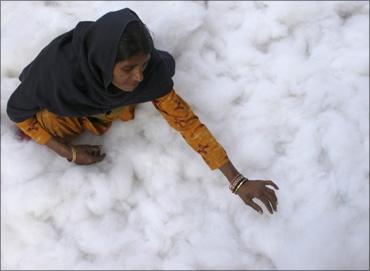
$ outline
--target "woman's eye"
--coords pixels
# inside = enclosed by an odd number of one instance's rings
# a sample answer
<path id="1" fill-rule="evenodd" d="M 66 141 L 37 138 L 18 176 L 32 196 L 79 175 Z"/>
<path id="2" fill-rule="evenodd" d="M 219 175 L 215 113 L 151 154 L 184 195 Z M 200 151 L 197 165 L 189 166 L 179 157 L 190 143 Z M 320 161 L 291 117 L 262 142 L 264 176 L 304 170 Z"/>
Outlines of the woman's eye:
<path id="1" fill-rule="evenodd" d="M 130 68 L 122 68 L 122 71 L 128 73 L 126 72 L 131 72 L 134 68 L 134 67 Z M 148 62 L 146 63 L 142 66 L 142 68 L 144 71 L 147 66 L 148 66 Z"/>

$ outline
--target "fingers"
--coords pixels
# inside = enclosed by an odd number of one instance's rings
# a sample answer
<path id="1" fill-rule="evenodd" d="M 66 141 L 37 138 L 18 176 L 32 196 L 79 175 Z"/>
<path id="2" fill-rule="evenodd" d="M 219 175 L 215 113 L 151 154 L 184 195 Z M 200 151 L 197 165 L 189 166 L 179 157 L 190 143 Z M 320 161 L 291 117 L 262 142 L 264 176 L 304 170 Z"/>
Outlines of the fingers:
<path id="1" fill-rule="evenodd" d="M 265 181 L 259 180 L 255 180 L 257 181 L 252 181 L 248 182 L 249 186 L 243 190 L 241 187 L 239 195 L 247 205 L 251 206 L 254 209 L 261 214 L 263 213 L 262 208 L 254 202 L 253 203 L 253 198 L 257 198 L 264 204 L 268 211 L 272 214 L 277 211 L 277 207 L 278 201 L 274 190 L 267 187 L 267 185 L 272 185 L 275 189 L 279 189 L 277 185 L 270 180 Z"/>
<path id="2" fill-rule="evenodd" d="M 91 147 L 92 149 L 101 151 L 103 146 L 101 145 L 91 145 Z"/>
<path id="3" fill-rule="evenodd" d="M 96 157 L 100 157 L 102 154 L 102 145 L 84 145 L 84 147 L 86 151 L 88 154 Z"/>
<path id="4" fill-rule="evenodd" d="M 101 150 L 102 152 L 102 146 L 100 145 L 93 145 L 89 146 L 89 151 L 93 152 L 91 153 L 96 153 L 97 155 L 100 154 Z"/>
<path id="5" fill-rule="evenodd" d="M 265 186 L 265 191 L 264 195 L 268 198 L 270 202 L 273 207 L 274 211 L 278 210 L 277 209 L 277 203 L 278 203 L 276 195 L 274 190 L 271 189 Z M 279 189 L 277 185 L 271 181 L 265 181 L 265 185 L 272 185 L 274 188 Z"/>
<path id="6" fill-rule="evenodd" d="M 274 187 L 275 189 L 279 190 L 279 187 L 273 182 L 269 180 L 268 181 L 264 181 L 265 186 L 266 185 L 270 185 Z"/>
<path id="7" fill-rule="evenodd" d="M 93 148 L 89 150 L 89 153 L 94 156 L 100 156 L 101 152 L 102 151 L 98 148 Z"/>
<path id="8" fill-rule="evenodd" d="M 273 209 L 276 213 L 277 209 L 277 204 L 276 197 L 274 200 L 274 197 L 268 192 L 266 190 L 264 194 L 265 196 L 266 197 L 273 208 Z"/>
<path id="9" fill-rule="evenodd" d="M 77 149 L 77 157 L 76 164 L 83 165 L 89 165 L 98 162 L 102 161 L 105 157 L 105 153 L 101 152 L 102 145 L 78 145 L 74 147 Z"/>
<path id="10" fill-rule="evenodd" d="M 104 153 L 98 156 L 94 156 L 94 162 L 98 162 L 102 161 L 105 157 L 106 154 Z"/>
<path id="11" fill-rule="evenodd" d="M 91 157 L 92 156 L 93 163 L 102 161 L 104 159 L 105 155 L 105 153 L 101 153 L 101 149 L 100 146 L 94 146 L 94 150 L 93 148 L 90 152 Z"/>
<path id="12" fill-rule="evenodd" d="M 251 207 L 256 211 L 260 213 L 261 214 L 263 214 L 263 211 L 261 207 L 254 202 L 252 201 L 254 200 L 251 200 L 245 203 L 247 204 Z"/>
<path id="13" fill-rule="evenodd" d="M 259 198 L 264 204 L 270 213 L 273 214 L 273 211 L 269 201 L 264 197 L 263 196 Z"/>
<path id="14" fill-rule="evenodd" d="M 273 200 L 277 203 L 278 202 L 277 199 L 275 192 L 275 191 L 266 187 L 266 193 L 270 194 Z"/>
<path id="15" fill-rule="evenodd" d="M 85 150 L 100 150 L 102 149 L 103 145 L 75 145 L 75 147 Z"/>

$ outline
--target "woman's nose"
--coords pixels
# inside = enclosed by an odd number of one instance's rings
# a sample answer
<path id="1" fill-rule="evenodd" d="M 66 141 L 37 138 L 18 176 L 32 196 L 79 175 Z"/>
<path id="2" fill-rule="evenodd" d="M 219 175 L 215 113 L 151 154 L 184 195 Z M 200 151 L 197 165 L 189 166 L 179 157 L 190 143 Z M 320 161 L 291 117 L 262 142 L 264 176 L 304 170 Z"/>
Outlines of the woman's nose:
<path id="1" fill-rule="evenodd" d="M 140 70 L 139 66 L 135 71 L 134 76 L 134 80 L 140 82 L 143 80 L 143 72 L 141 68 Z"/>

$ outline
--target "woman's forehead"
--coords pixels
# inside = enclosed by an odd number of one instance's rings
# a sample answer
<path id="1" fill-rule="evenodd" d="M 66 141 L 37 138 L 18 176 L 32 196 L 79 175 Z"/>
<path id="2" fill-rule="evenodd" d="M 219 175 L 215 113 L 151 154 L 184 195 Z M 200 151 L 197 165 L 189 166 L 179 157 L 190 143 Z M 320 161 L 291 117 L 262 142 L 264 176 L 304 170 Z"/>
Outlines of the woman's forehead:
<path id="1" fill-rule="evenodd" d="M 122 66 L 126 66 L 139 65 L 143 64 L 148 61 L 151 57 L 151 55 L 150 54 L 140 53 L 141 54 L 137 54 L 127 59 L 120 62 L 121 67 Z"/>

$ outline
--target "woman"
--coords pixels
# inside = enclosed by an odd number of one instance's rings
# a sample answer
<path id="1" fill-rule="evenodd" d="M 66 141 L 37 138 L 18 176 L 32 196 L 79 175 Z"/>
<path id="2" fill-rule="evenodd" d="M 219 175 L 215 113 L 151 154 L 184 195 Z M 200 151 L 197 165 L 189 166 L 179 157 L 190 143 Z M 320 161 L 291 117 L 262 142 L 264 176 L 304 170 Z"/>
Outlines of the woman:
<path id="1" fill-rule="evenodd" d="M 44 48 L 39 54 L 22 72 L 20 76 L 21 83 L 10 97 L 7 107 L 7 112 L 11 120 L 15 122 L 21 131 L 38 143 L 46 146 L 61 156 L 79 165 L 89 165 L 103 160 L 105 155 L 99 146 L 91 145 L 72 145 L 72 140 L 86 130 L 98 135 L 104 134 L 112 124 L 113 120 L 133 120 L 135 104 L 151 101 L 155 107 L 173 128 L 180 132 L 189 145 L 200 154 L 211 170 L 220 169 L 230 183 L 229 187 L 233 193 L 238 194 L 246 204 L 262 214 L 262 208 L 251 199 L 255 197 L 261 200 L 270 212 L 276 211 L 277 200 L 274 189 L 267 188 L 267 184 L 279 189 L 272 181 L 248 180 L 234 167 L 223 148 L 182 98 L 178 96 L 173 88 L 172 77 L 175 71 L 175 62 L 170 54 L 155 48 L 149 32 L 136 14 L 128 8 L 105 14 L 95 22 L 79 22 L 74 29 L 59 36 Z"/>

